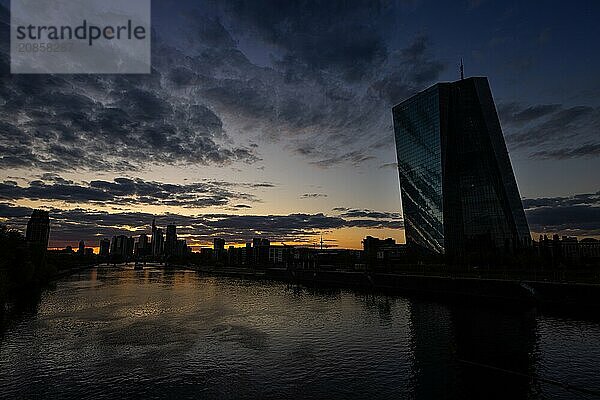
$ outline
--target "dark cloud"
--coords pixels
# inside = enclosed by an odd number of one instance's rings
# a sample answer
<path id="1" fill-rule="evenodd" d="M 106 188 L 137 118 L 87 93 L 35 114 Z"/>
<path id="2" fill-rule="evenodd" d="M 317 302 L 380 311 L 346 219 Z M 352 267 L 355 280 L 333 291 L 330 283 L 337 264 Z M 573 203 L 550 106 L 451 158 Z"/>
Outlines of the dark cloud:
<path id="1" fill-rule="evenodd" d="M 550 104 L 532 105 L 523 107 L 518 103 L 512 102 L 510 103 L 503 103 L 498 106 L 498 112 L 504 122 L 517 125 L 525 124 L 553 113 L 561 108 L 561 105 L 557 104 Z"/>
<path id="2" fill-rule="evenodd" d="M 596 206 L 600 206 L 600 192 L 596 192 L 598 193 L 582 194 L 566 197 L 547 197 L 528 199 L 523 199 L 523 206 L 526 210 L 529 209 L 544 207 L 552 207 L 575 206 L 585 205 Z"/>
<path id="3" fill-rule="evenodd" d="M 384 75 L 384 77 L 373 83 L 371 89 L 392 106 L 406 99 L 419 91 L 424 89 L 428 84 L 437 80 L 445 68 L 444 64 L 428 55 L 429 39 L 423 35 L 415 38 L 409 46 L 396 53 L 392 59 L 390 65 L 390 72 Z"/>
<path id="4" fill-rule="evenodd" d="M 101 102 L 92 100 L 90 82 L 64 82 L 64 86 L 55 89 L 42 82 L 38 94 L 34 97 L 29 95 L 18 78 L 5 80 L 4 84 L 12 88 L 12 93 L 4 101 L 22 103 L 18 109 L 0 111 L 0 154 L 3 168 L 31 167 L 43 170 L 64 170 L 78 168 L 101 170 L 135 170 L 145 163 L 176 164 L 184 163 L 199 164 L 222 164 L 237 160 L 248 161 L 257 160 L 251 149 L 218 144 L 225 136 L 220 118 L 209 108 L 201 104 L 189 104 L 179 103 L 160 87 L 151 85 L 143 90 L 130 83 L 117 83 L 116 79 L 104 78 L 108 97 Z"/>
<path id="5" fill-rule="evenodd" d="M 64 201 L 70 203 L 84 203 L 122 205 L 146 205 L 179 206 L 188 208 L 199 207 L 224 206 L 235 200 L 261 201 L 253 195 L 239 191 L 240 188 L 273 187 L 270 183 L 245 183 L 239 184 L 224 182 L 207 181 L 187 184 L 173 184 L 126 178 L 116 178 L 112 181 L 95 180 L 88 183 L 77 184 L 52 174 L 44 174 L 45 180 L 31 181 L 27 187 L 18 186 L 14 181 L 6 181 L 0 184 L 0 199 L 11 200 L 49 200 Z"/>
<path id="6" fill-rule="evenodd" d="M 54 182 L 62 184 L 73 184 L 73 180 L 68 180 L 55 173 L 42 173 L 44 174 L 40 175 L 40 180 L 44 181 L 45 182 Z"/>
<path id="7" fill-rule="evenodd" d="M 323 168 L 327 168 L 338 164 L 345 163 L 350 163 L 354 165 L 358 165 L 364 162 L 376 158 L 373 156 L 368 154 L 363 151 L 357 150 L 346 153 L 338 154 L 328 154 L 321 149 L 317 154 L 321 154 L 321 157 L 326 157 L 314 161 L 310 161 L 310 164 Z"/>
<path id="8" fill-rule="evenodd" d="M 21 206 L 17 206 L 7 202 L 0 202 L 0 217 L 16 223 L 16 225 L 24 227 L 26 223 L 26 218 L 30 217 L 32 209 L 27 207 Z"/>
<path id="9" fill-rule="evenodd" d="M 596 236 L 600 235 L 600 192 L 589 194 L 581 194 L 569 197 L 559 197 L 528 199 L 523 200 L 526 215 L 532 232 L 542 232 L 581 236 Z"/>
<path id="10" fill-rule="evenodd" d="M 317 193 L 305 193 L 300 196 L 302 200 L 303 199 L 320 198 L 328 197 L 327 194 Z"/>
<path id="11" fill-rule="evenodd" d="M 233 38 L 218 18 L 203 15 L 199 10 L 193 10 L 185 16 L 194 22 L 198 20 L 202 21 L 202 23 L 194 24 L 196 28 L 188 37 L 191 45 L 198 41 L 205 46 L 223 48 L 233 48 L 236 44 Z"/>
<path id="12" fill-rule="evenodd" d="M 45 199 L 60 200 L 70 202 L 79 202 L 83 201 L 90 202 L 105 202 L 110 200 L 114 197 L 110 193 L 91 187 L 87 187 L 71 184 L 67 185 L 58 183 L 46 184 L 42 181 L 31 181 L 28 187 L 23 187 L 11 184 L 4 183 L 0 184 L 0 197 L 4 199 L 11 200 L 30 199 L 34 200 Z"/>
<path id="13" fill-rule="evenodd" d="M 203 92 L 208 98 L 222 105 L 225 105 L 233 111 L 242 112 L 248 116 L 274 117 L 275 106 L 271 98 L 269 88 L 264 83 L 257 79 L 251 80 L 229 79 L 218 81 L 216 86 L 207 89 Z"/>
<path id="14" fill-rule="evenodd" d="M 234 0 L 216 4 L 213 11 L 172 10 L 179 13 L 177 30 L 158 27 L 157 39 L 153 44 L 153 73 L 149 76 L 57 76 L 5 79 L 0 97 L 11 101 L 0 121 L 10 124 L 0 131 L 0 156 L 5 167 L 32 167 L 49 171 L 82 168 L 97 170 L 134 170 L 146 164 L 223 164 L 238 160 L 250 162 L 258 158 L 255 148 L 247 145 L 246 133 L 253 133 L 269 140 L 282 141 L 284 148 L 324 168 L 347 162 L 359 164 L 372 158 L 370 141 L 377 141 L 390 125 L 388 105 L 397 84 L 409 86 L 408 93 L 436 78 L 442 68 L 441 63 L 427 57 L 427 38 L 419 37 L 404 50 L 392 55 L 386 42 L 386 32 L 393 25 L 393 9 L 401 4 L 386 1 L 278 2 L 272 0 L 252 2 Z M 239 48 L 235 33 L 274 47 L 271 67 L 253 65 Z M 385 82 L 372 86 L 372 76 L 389 76 Z M 240 128 L 240 132 L 224 132 L 225 125 Z M 306 145 L 315 146 L 320 151 L 302 152 Z M 16 111 L 22 117 L 17 125 L 11 117 Z M 391 75 L 402 65 L 400 76 Z"/>
<path id="15" fill-rule="evenodd" d="M 331 210 L 333 211 L 345 211 L 350 210 L 350 208 L 344 207 L 336 207 Z"/>
<path id="16" fill-rule="evenodd" d="M 206 7 L 202 12 L 186 9 L 189 5 L 174 6 L 167 25 L 156 26 L 157 34 L 152 47 L 152 74 L 145 76 L 81 75 L 38 75 L 26 77 L 8 74 L 8 47 L 4 46 L 0 52 L 2 66 L 0 98 L 0 154 L 2 168 L 30 168 L 46 171 L 88 169 L 96 171 L 134 171 L 149 165 L 222 165 L 237 161 L 252 162 L 259 159 L 255 141 L 280 142 L 284 149 L 324 168 L 346 163 L 358 165 L 372 159 L 384 135 L 389 134 L 389 105 L 423 88 L 438 77 L 444 65 L 429 55 L 429 42 L 425 36 L 417 37 L 400 51 L 390 51 L 386 38 L 395 21 L 392 17 L 403 2 L 372 1 L 284 2 L 269 0 L 254 2 L 233 0 Z M 272 57 L 268 66 L 254 65 L 238 45 L 241 37 L 249 38 L 257 46 L 270 46 Z M 2 42 L 8 44 L 7 29 Z"/>
<path id="17" fill-rule="evenodd" d="M 345 218 L 365 218 L 380 219 L 401 220 L 402 218 L 401 213 L 389 212 L 382 212 L 365 209 L 353 209 L 341 207 L 337 207 L 332 210 L 340 212 L 339 215 Z"/>
<path id="18" fill-rule="evenodd" d="M 283 2 L 275 0 L 250 1 L 244 0 L 231 0 L 225 3 L 226 14 L 234 18 L 236 27 L 247 32 L 254 32 L 267 42 L 276 46 L 284 52 L 284 59 L 296 67 L 300 64 L 312 69 L 341 71 L 345 79 L 352 81 L 363 78 L 367 69 L 384 61 L 387 57 L 387 48 L 384 38 L 384 31 L 392 22 L 389 1 L 367 0 L 341 1 L 335 0 L 325 2 L 313 0 L 294 2 Z"/>
<path id="19" fill-rule="evenodd" d="M 272 47 L 270 68 L 258 68 L 242 56 L 235 64 L 229 60 L 234 57 L 228 52 L 211 51 L 215 65 L 227 64 L 227 68 L 220 68 L 218 77 L 200 85 L 198 92 L 221 112 L 227 113 L 244 131 L 255 132 L 265 140 L 282 142 L 284 149 L 307 159 L 312 164 L 325 168 L 345 163 L 359 165 L 373 158 L 374 144 L 381 142 L 381 138 L 389 132 L 389 105 L 399 97 L 420 90 L 437 78 L 444 68 L 442 63 L 430 56 L 428 39 L 423 36 L 417 37 L 402 51 L 391 53 L 385 40 L 387 31 L 391 25 L 392 8 L 399 8 L 402 4 L 376 1 L 290 2 L 259 1 L 259 2 L 234 1 L 218 2 L 224 26 L 239 37 L 249 37 L 253 42 L 262 41 Z M 397 84 L 408 88 L 400 94 L 394 88 Z M 184 80 L 196 78 L 186 71 Z M 384 77 L 375 82 L 373 77 Z"/>
<path id="20" fill-rule="evenodd" d="M 381 169 L 385 169 L 389 168 L 396 169 L 398 168 L 398 163 L 394 162 L 395 163 L 388 163 L 382 164 L 377 168 Z"/>
<path id="21" fill-rule="evenodd" d="M 221 165 L 235 161 L 252 162 L 258 159 L 252 148 L 234 144 L 230 136 L 224 131 L 221 119 L 204 99 L 192 93 L 182 93 L 172 86 L 211 81 L 196 72 L 211 56 L 194 61 L 159 39 L 153 43 L 153 69 L 151 75 L 11 75 L 8 70 L 8 32 L 2 30 L 0 40 L 1 81 L 0 101 L 3 105 L 0 115 L 0 168 L 32 168 L 48 171 L 81 169 L 98 170 L 136 170 L 147 164 L 178 164 Z M 217 20 L 207 20 L 200 31 L 196 31 L 204 45 L 225 47 L 235 45 L 225 29 Z"/>
<path id="22" fill-rule="evenodd" d="M 566 159 L 588 157 L 596 157 L 600 156 L 600 143 L 589 143 L 577 147 L 567 148 L 562 148 L 554 150 L 543 150 L 531 153 L 532 157 L 536 158 L 545 159 L 556 159 L 561 160 Z"/>
<path id="23" fill-rule="evenodd" d="M 508 146 L 515 150 L 521 149 L 529 152 L 532 158 L 553 159 L 561 159 L 593 156 L 598 154 L 597 134 L 600 129 L 600 108 L 585 106 L 576 106 L 568 107 L 559 104 L 523 105 L 513 102 L 498 105 L 498 109 L 505 133 Z"/>

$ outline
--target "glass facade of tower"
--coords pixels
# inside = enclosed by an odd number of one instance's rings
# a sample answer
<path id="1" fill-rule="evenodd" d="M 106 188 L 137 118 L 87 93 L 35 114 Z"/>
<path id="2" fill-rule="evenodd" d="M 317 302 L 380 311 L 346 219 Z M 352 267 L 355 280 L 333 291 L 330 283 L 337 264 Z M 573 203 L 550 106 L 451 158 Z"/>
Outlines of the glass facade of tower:
<path id="1" fill-rule="evenodd" d="M 439 94 L 437 87 L 433 87 L 394 108 L 394 121 L 400 182 L 402 195 L 406 235 L 414 242 L 435 252 L 443 252 L 444 245 L 442 181 L 440 131 L 439 102 Z"/>
<path id="2" fill-rule="evenodd" d="M 30 243 L 44 249 L 48 247 L 49 234 L 50 230 L 49 214 L 48 211 L 40 210 L 33 210 L 32 214 L 27 224 L 26 236 L 26 240 Z"/>
<path id="3" fill-rule="evenodd" d="M 469 78 L 458 82 L 437 84 L 393 108 L 395 134 L 401 191 L 407 241 L 434 253 L 448 255 L 452 258 L 470 257 L 475 254 L 488 256 L 499 251 L 509 252 L 530 243 L 529 231 L 488 83 L 486 78 Z"/>

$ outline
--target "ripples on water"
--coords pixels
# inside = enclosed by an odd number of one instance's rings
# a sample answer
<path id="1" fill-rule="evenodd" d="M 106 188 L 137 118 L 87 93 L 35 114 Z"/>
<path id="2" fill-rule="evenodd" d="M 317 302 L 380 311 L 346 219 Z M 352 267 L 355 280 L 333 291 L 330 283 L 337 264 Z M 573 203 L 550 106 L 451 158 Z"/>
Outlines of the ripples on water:
<path id="1" fill-rule="evenodd" d="M 203 277 L 191 272 L 100 268 L 67 278 L 43 294 L 37 310 L 8 325 L 0 339 L 0 397 L 89 398 L 317 398 L 420 398 L 587 398 L 542 381 L 546 378 L 600 391 L 600 323 L 539 315 L 534 310 L 508 311 L 474 305 L 448 305 L 399 297 L 360 294 L 341 290 L 314 290 L 277 283 Z M 521 376 L 459 361 L 464 360 L 516 372 Z"/>

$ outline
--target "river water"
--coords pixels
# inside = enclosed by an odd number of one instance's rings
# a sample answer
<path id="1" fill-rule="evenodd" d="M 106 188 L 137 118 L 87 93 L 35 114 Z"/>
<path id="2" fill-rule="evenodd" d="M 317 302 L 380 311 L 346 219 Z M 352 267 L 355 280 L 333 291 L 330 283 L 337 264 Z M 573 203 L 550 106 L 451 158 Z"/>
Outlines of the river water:
<path id="1" fill-rule="evenodd" d="M 447 304 L 411 298 L 366 294 L 343 290 L 316 290 L 273 282 L 248 281 L 232 278 L 213 278 L 186 271 L 101 267 L 65 278 L 43 294 L 37 306 L 0 327 L 0 398 L 132 398 L 269 399 L 352 399 L 537 398 L 579 399 L 598 398 L 592 391 L 600 392 L 600 320 L 547 315 L 532 309 L 508 310 L 477 304 Z M 572 388 L 588 389 L 585 394 Z"/>

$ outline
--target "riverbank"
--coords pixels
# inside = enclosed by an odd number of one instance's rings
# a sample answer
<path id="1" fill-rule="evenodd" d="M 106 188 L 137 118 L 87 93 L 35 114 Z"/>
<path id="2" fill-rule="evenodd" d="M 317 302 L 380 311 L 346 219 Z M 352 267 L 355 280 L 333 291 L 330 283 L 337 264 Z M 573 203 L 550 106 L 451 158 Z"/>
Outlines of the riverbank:
<path id="1" fill-rule="evenodd" d="M 98 264 L 92 264 L 88 265 L 83 265 L 55 272 L 48 276 L 42 281 L 36 282 L 33 284 L 24 286 L 17 289 L 13 289 L 9 296 L 5 296 L 5 298 L 0 300 L 0 317 L 7 320 L 12 318 L 12 314 L 20 311 L 34 309 L 38 302 L 42 293 L 47 289 L 52 287 L 55 282 L 63 278 L 98 266 Z"/>
<path id="2" fill-rule="evenodd" d="M 56 273 L 49 279 L 48 283 L 51 283 L 64 277 L 72 275 L 86 270 L 89 269 L 98 267 L 98 266 L 102 264 L 96 263 L 97 264 L 84 265 L 68 269 L 69 270 L 63 270 Z"/>
<path id="3" fill-rule="evenodd" d="M 392 294 L 400 294 L 433 297 L 439 299 L 478 300 L 506 304 L 519 304 L 538 305 L 555 308 L 575 309 L 588 308 L 600 308 L 600 284 L 594 284 L 536 281 L 530 280 L 492 279 L 469 277 L 432 276 L 389 273 L 342 271 L 293 270 L 281 268 L 269 268 L 258 270 L 238 268 L 185 267 L 207 275 L 237 277 L 247 279 L 267 279 L 308 286 L 341 287 Z"/>

